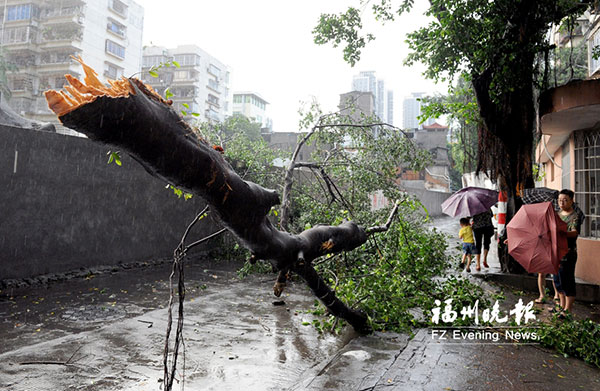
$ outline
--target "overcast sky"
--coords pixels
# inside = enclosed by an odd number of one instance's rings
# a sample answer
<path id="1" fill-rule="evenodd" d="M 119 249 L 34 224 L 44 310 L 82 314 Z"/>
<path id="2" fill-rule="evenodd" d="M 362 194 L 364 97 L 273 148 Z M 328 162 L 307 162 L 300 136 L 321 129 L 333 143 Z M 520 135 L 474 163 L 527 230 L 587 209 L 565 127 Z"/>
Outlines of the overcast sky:
<path id="1" fill-rule="evenodd" d="M 375 71 L 378 78 L 384 79 L 387 89 L 394 91 L 394 125 L 401 126 L 402 98 L 413 92 L 445 92 L 447 88 L 422 77 L 422 67 L 404 67 L 402 63 L 408 52 L 404 34 L 426 24 L 427 19 L 422 15 L 424 8 L 416 9 L 409 15 L 383 27 L 375 23 L 364 25 L 378 37 L 363 51 L 362 60 L 353 67 L 344 62 L 340 48 L 314 44 L 311 31 L 317 23 L 321 13 L 335 13 L 343 11 L 350 5 L 359 6 L 359 0 L 307 0 L 299 1 L 277 0 L 169 0 L 134 0 L 145 8 L 143 44 L 169 47 L 187 44 L 195 44 L 231 68 L 230 88 L 234 91 L 254 91 L 268 101 L 267 116 L 273 119 L 274 131 L 298 131 L 298 113 L 301 103 L 316 99 L 326 111 L 336 111 L 340 94 L 351 90 L 352 76 L 361 71 Z M 428 2 L 415 1 L 423 6 Z M 370 10 L 365 10 L 365 16 L 369 16 Z"/>

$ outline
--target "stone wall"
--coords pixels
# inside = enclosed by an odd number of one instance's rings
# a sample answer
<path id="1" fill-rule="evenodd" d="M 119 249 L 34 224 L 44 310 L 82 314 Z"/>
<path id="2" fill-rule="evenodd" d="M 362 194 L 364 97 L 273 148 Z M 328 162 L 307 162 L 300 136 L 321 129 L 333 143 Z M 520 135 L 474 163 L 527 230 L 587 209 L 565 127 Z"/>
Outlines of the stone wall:
<path id="1" fill-rule="evenodd" d="M 0 244 L 0 279 L 21 278 L 76 269 L 170 257 L 188 224 L 205 203 L 198 196 L 187 201 L 174 195 L 172 190 L 165 189 L 166 182 L 150 176 L 135 160 L 123 155 L 123 167 L 107 163 L 107 152 L 112 147 L 92 142 L 88 139 L 0 125 Z M 213 230 L 212 223 L 203 223 L 194 238 L 202 237 Z"/>

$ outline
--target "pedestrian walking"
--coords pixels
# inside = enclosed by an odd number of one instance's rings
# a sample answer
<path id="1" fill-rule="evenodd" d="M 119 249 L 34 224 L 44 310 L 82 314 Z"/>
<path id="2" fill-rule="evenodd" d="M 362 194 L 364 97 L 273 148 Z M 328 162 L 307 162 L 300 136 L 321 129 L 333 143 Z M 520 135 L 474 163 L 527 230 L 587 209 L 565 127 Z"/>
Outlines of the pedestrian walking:
<path id="1" fill-rule="evenodd" d="M 475 250 L 473 231 L 471 227 L 469 218 L 461 218 L 459 221 L 461 228 L 459 232 L 459 238 L 462 239 L 462 243 L 463 255 L 461 265 L 465 265 L 465 259 L 466 261 L 465 271 L 470 273 L 470 266 L 472 254 L 474 254 Z"/>
<path id="2" fill-rule="evenodd" d="M 487 257 L 490 247 L 491 239 L 494 234 L 494 227 L 492 221 L 493 212 L 490 209 L 477 215 L 473 216 L 473 222 L 472 227 L 474 236 L 476 251 L 476 272 L 481 270 L 480 260 L 483 259 L 483 266 L 488 269 Z M 481 256 L 483 250 L 483 257 Z"/>

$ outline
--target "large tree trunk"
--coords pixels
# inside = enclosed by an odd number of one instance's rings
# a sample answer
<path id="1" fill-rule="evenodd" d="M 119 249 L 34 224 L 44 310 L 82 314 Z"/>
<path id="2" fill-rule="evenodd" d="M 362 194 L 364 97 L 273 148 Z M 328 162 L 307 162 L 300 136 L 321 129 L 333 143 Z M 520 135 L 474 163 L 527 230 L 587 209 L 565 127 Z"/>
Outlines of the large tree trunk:
<path id="1" fill-rule="evenodd" d="M 531 169 L 532 161 L 535 110 L 532 83 L 527 83 L 521 88 L 511 93 L 507 93 L 498 98 L 500 102 L 492 102 L 489 95 L 491 76 L 485 72 L 472 80 L 483 121 L 479 130 L 479 147 L 478 170 L 490 171 L 497 179 L 501 190 L 506 192 L 508 199 L 507 203 L 506 222 L 508 223 L 520 207 L 519 193 L 521 189 L 533 187 L 534 183 Z M 499 245 L 499 257 L 503 272 L 523 273 L 524 269 L 508 254 L 503 243 Z"/>
<path id="2" fill-rule="evenodd" d="M 318 226 L 295 235 L 277 230 L 266 217 L 271 207 L 280 203 L 277 193 L 240 178 L 218 152 L 205 141 L 197 138 L 193 131 L 166 102 L 137 79 L 123 79 L 117 88 L 103 90 L 90 68 L 84 65 L 87 86 L 67 78 L 74 87 L 68 90 L 74 97 L 69 97 L 63 92 L 49 91 L 45 93 L 50 106 L 65 126 L 87 135 L 90 139 L 112 145 L 127 152 L 137 160 L 153 175 L 163 178 L 173 185 L 204 198 L 226 226 L 252 253 L 254 258 L 270 261 L 277 270 L 292 270 L 300 275 L 332 314 L 347 320 L 359 333 L 368 331 L 367 317 L 361 312 L 349 308 L 336 298 L 333 292 L 315 271 L 311 264 L 314 259 L 323 255 L 353 249 L 366 242 L 367 235 L 364 229 L 353 222 L 345 222 L 337 226 Z"/>

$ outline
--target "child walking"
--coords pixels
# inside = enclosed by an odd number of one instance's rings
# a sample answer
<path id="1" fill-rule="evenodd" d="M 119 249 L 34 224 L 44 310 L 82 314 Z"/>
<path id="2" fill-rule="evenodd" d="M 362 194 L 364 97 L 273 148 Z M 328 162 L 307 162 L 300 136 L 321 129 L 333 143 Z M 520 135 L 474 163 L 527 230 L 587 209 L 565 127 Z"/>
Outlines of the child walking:
<path id="1" fill-rule="evenodd" d="M 465 268 L 466 272 L 470 272 L 471 255 L 475 253 L 475 248 L 473 231 L 470 225 L 470 222 L 468 218 L 462 218 L 459 220 L 461 228 L 459 232 L 459 237 L 462 241 L 463 256 L 462 258 L 461 265 L 465 265 L 465 258 L 467 261 Z"/>

